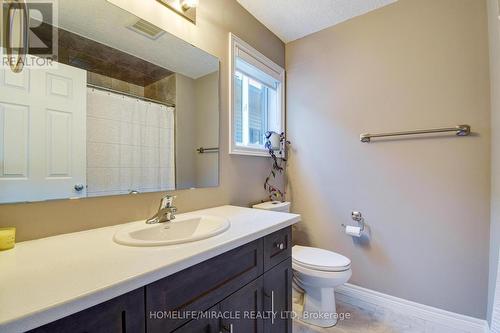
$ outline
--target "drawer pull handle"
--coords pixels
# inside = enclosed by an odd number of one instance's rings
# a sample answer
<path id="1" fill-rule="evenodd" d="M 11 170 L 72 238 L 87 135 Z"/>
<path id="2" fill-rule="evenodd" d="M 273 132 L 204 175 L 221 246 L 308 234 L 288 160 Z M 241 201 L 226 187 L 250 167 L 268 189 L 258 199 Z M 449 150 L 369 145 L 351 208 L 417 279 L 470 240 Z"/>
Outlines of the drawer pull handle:
<path id="1" fill-rule="evenodd" d="M 270 295 L 266 292 L 264 292 L 265 297 L 271 298 L 271 324 L 274 325 L 275 318 L 274 317 L 274 290 L 272 290 Z"/>
<path id="2" fill-rule="evenodd" d="M 280 243 L 275 243 L 275 247 L 279 249 L 279 250 L 283 250 L 285 247 L 284 243 L 282 242 L 278 242 Z"/>
<path id="3" fill-rule="evenodd" d="M 223 330 L 225 332 L 233 333 L 233 324 L 228 325 L 230 326 L 225 325 L 224 324 L 222 328 Z"/>

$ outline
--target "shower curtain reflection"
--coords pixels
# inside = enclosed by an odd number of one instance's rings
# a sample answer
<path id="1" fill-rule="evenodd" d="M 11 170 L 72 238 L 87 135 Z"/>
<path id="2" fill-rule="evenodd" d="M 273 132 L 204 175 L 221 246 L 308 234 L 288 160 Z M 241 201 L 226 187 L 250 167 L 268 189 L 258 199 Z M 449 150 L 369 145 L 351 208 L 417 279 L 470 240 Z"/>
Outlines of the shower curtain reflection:
<path id="1" fill-rule="evenodd" d="M 88 88 L 87 95 L 87 190 L 88 196 L 116 195 L 129 193 L 133 191 L 146 192 L 166 191 L 175 189 L 175 164 L 174 131 L 175 125 L 174 108 L 92 88 Z"/>

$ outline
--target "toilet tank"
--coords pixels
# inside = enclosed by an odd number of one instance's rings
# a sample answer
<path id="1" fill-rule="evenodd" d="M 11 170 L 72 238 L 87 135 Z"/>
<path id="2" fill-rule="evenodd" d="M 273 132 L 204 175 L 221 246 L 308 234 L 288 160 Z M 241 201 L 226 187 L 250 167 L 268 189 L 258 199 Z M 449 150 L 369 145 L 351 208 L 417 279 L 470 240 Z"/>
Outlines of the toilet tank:
<path id="1" fill-rule="evenodd" d="M 254 205 L 253 204 L 253 208 L 273 211 L 290 213 L 290 207 L 291 203 L 289 202 L 272 201 L 268 201 L 260 204 Z"/>

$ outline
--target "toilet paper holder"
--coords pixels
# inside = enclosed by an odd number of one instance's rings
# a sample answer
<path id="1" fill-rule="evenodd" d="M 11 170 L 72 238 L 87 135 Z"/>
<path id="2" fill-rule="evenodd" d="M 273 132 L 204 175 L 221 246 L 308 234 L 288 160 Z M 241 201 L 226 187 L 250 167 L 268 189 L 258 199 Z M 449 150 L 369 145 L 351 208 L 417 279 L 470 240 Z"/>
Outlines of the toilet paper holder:
<path id="1" fill-rule="evenodd" d="M 356 211 L 352 211 L 354 212 L 351 212 L 351 217 L 353 221 L 357 222 L 361 232 L 364 231 L 365 227 L 365 222 L 361 212 Z M 340 225 L 345 229 L 346 229 L 346 225 L 344 224 Z"/>

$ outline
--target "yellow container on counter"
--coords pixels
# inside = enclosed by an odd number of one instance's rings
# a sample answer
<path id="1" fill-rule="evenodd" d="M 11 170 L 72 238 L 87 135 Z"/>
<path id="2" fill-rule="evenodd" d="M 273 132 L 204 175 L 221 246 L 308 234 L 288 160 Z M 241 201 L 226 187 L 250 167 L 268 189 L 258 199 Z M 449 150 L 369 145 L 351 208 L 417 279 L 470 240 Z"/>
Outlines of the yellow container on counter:
<path id="1" fill-rule="evenodd" d="M 14 227 L 9 227 L 5 228 L 0 228 L 0 251 L 4 250 L 8 250 L 14 248 L 15 244 L 15 238 L 16 228 Z"/>

